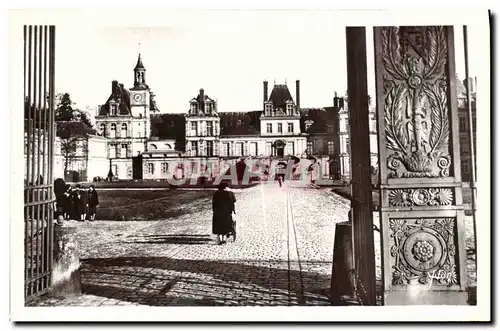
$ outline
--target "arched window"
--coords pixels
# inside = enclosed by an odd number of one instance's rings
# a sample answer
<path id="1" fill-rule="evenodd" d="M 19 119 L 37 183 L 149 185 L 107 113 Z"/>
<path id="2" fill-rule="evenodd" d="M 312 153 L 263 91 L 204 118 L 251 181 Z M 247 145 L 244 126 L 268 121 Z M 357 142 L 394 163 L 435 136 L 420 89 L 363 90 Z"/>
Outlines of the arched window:
<path id="1" fill-rule="evenodd" d="M 172 148 L 173 147 L 169 144 L 165 144 L 165 148 L 168 150 L 171 150 Z"/>
<path id="2" fill-rule="evenodd" d="M 155 144 L 151 144 L 151 146 L 150 144 L 151 150 L 157 150 L 157 146 Z"/>
<path id="3" fill-rule="evenodd" d="M 127 133 L 127 124 L 123 123 L 125 124 L 122 124 L 121 129 L 121 135 L 119 136 L 123 137 L 127 137 L 128 136 Z"/>
<path id="4" fill-rule="evenodd" d="M 116 124 L 112 123 L 114 124 L 111 124 L 110 129 L 110 138 L 115 138 L 116 136 Z"/>
<path id="5" fill-rule="evenodd" d="M 98 130 L 98 134 L 102 136 L 105 136 L 105 125 L 106 124 L 103 123 L 99 124 Z"/>

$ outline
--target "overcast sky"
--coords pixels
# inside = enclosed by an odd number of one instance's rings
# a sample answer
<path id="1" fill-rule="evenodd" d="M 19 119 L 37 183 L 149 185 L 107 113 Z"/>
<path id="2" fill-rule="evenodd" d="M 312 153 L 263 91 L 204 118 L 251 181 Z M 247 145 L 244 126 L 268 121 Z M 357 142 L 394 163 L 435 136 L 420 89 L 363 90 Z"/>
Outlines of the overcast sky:
<path id="1" fill-rule="evenodd" d="M 99 24 L 66 26 L 57 30 L 56 69 L 56 88 L 58 92 L 68 92 L 79 108 L 94 107 L 105 102 L 111 92 L 111 81 L 116 79 L 130 89 L 133 84 L 133 72 L 140 46 L 143 62 L 147 70 L 146 80 L 154 93 L 161 112 L 187 112 L 189 105 L 189 100 L 197 95 L 199 89 L 204 88 L 207 95 L 218 100 L 219 111 L 242 111 L 259 110 L 262 106 L 262 81 L 268 79 L 271 91 L 274 81 L 282 85 L 286 81 L 295 99 L 295 80 L 301 80 L 301 107 L 331 106 L 335 90 L 343 95 L 346 90 L 345 26 L 326 16 L 283 11 L 272 11 L 241 16 L 236 12 L 212 14 L 211 12 L 169 25 L 148 27 L 142 26 L 110 26 L 103 23 Z M 460 77 L 464 77 L 462 26 L 455 26 L 457 70 Z M 369 94 L 374 95 L 373 68 L 373 42 L 372 27 L 367 27 L 369 86 Z M 474 44 L 475 32 L 472 26 L 469 31 L 471 65 L 470 70 L 471 77 L 476 75 L 476 63 L 482 59 Z"/>

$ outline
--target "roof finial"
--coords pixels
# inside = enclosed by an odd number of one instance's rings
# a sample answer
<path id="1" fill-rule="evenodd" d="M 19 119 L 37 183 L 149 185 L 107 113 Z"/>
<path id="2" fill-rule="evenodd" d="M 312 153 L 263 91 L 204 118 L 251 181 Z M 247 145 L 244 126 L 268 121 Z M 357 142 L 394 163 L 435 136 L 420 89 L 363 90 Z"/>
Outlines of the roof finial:
<path id="1" fill-rule="evenodd" d="M 285 79 L 285 85 L 287 85 L 287 79 Z"/>
<path id="2" fill-rule="evenodd" d="M 274 79 L 274 85 L 276 85 L 276 79 Z"/>
<path id="3" fill-rule="evenodd" d="M 138 45 L 138 52 L 140 58 L 141 50 L 141 42 L 139 42 Z"/>

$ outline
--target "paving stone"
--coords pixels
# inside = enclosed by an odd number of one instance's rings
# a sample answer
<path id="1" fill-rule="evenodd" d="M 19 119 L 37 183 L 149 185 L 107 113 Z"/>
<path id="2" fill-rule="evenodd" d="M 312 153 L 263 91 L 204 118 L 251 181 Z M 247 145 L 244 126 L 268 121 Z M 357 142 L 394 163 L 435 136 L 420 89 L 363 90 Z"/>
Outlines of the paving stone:
<path id="1" fill-rule="evenodd" d="M 335 223 L 345 221 L 348 208 L 343 198 L 321 189 L 312 189 L 306 185 L 296 185 L 280 187 L 276 184 L 267 184 L 244 190 L 235 190 L 238 239 L 223 245 L 215 245 L 214 237 L 211 233 L 211 204 L 204 206 L 194 203 L 183 206 L 189 212 L 175 218 L 155 221 L 133 222 L 117 222 L 99 221 L 77 224 L 80 237 L 79 248 L 82 261 L 82 283 L 87 295 L 96 295 L 105 299 L 97 299 L 93 302 L 100 305 L 134 305 L 138 304 L 159 305 L 271 305 L 324 304 L 329 301 L 325 294 L 317 294 L 317 289 L 329 287 Z M 89 301 L 73 299 L 64 303 L 72 302 L 80 306 Z M 55 306 L 63 303 L 51 301 L 48 305 Z M 170 238 L 186 238 L 181 241 Z"/>

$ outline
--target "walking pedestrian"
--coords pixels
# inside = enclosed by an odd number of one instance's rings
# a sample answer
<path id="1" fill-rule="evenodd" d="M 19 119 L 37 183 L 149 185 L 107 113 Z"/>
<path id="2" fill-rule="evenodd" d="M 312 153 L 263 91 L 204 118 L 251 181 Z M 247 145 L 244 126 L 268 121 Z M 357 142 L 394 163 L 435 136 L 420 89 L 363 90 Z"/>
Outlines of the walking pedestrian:
<path id="1" fill-rule="evenodd" d="M 95 189 L 95 185 L 90 185 L 88 196 L 89 215 L 89 219 L 90 221 L 94 221 L 95 219 L 96 209 L 99 204 L 98 195 Z"/>
<path id="2" fill-rule="evenodd" d="M 232 232 L 233 222 L 232 214 L 235 213 L 235 205 L 236 199 L 234 193 L 227 190 L 228 184 L 222 181 L 218 186 L 218 190 L 214 193 L 212 201 L 213 216 L 212 225 L 212 231 L 217 237 L 217 244 L 220 245 L 226 242 L 228 234 Z"/>

